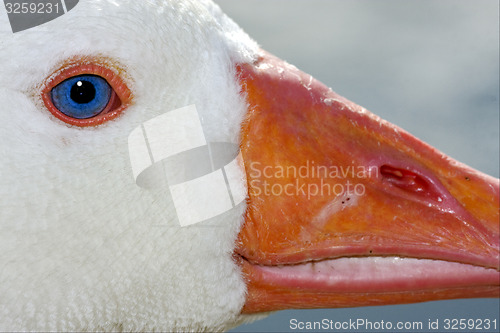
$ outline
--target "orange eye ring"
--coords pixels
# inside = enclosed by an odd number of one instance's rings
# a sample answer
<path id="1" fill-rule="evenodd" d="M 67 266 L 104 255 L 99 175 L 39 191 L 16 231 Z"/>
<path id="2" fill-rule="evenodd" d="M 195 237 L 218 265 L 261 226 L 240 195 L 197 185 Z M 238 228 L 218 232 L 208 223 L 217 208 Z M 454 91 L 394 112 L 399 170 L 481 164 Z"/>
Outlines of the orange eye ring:
<path id="1" fill-rule="evenodd" d="M 84 64 L 73 64 L 68 67 L 63 69 L 54 76 L 48 79 L 42 90 L 41 96 L 42 100 L 46 107 L 55 117 L 68 124 L 81 127 L 97 126 L 103 123 L 116 118 L 130 105 L 131 97 L 131 93 L 124 81 L 120 77 L 119 75 L 109 68 L 99 64 L 91 64 L 87 62 Z M 94 75 L 102 78 L 107 81 L 112 90 L 111 98 L 105 108 L 97 115 L 93 117 L 84 119 L 79 119 L 68 116 L 58 109 L 54 104 L 51 94 L 53 88 L 68 79 L 82 75 Z"/>

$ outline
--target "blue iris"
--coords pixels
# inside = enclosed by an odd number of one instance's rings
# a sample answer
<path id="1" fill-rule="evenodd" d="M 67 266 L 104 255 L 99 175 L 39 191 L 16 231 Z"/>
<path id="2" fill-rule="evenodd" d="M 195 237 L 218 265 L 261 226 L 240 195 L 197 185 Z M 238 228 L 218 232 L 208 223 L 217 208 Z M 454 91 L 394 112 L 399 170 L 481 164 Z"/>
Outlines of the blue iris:
<path id="1" fill-rule="evenodd" d="M 78 119 L 84 119 L 91 118 L 99 114 L 105 109 L 109 102 L 112 94 L 112 89 L 104 78 L 94 75 L 80 75 L 68 79 L 62 82 L 52 89 L 51 94 L 51 98 L 54 105 L 60 112 L 70 117 Z"/>

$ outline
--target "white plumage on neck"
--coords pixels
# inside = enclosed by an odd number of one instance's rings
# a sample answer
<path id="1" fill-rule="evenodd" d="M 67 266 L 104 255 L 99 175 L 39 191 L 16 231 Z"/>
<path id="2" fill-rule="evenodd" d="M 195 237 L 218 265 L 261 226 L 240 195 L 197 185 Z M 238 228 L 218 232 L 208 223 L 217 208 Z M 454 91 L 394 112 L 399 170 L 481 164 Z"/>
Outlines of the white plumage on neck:
<path id="1" fill-rule="evenodd" d="M 14 34 L 10 31 L 6 15 L 0 13 L 0 199 L 0 330 L 154 330 L 218 330 L 230 327 L 243 319 L 239 314 L 244 302 L 245 285 L 238 268 L 231 256 L 242 219 L 242 209 L 218 221 L 216 226 L 198 225 L 182 228 L 172 222 L 173 210 L 162 189 L 144 190 L 134 184 L 127 149 L 127 138 L 131 130 L 143 122 L 165 112 L 194 103 L 201 115 L 207 141 L 239 142 L 240 124 L 246 111 L 246 105 L 236 81 L 234 63 L 251 61 L 256 55 L 257 45 L 210 1 L 179 1 L 85 0 L 65 15 L 43 25 Z M 66 61 L 75 58 L 103 58 L 122 70 L 122 78 L 133 93 L 133 104 L 117 119 L 95 128 L 75 128 L 55 119 L 44 107 L 38 96 L 45 79 Z"/>

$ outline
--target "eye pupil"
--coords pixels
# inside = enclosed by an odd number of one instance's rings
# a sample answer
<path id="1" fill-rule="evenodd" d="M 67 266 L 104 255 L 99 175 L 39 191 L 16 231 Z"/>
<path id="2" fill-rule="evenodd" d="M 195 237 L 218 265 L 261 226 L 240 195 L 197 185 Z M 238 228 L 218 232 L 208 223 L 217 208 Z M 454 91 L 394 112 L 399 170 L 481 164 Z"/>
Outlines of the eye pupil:
<path id="1" fill-rule="evenodd" d="M 70 96 L 73 101 L 79 104 L 85 104 L 89 103 L 94 100 L 96 94 L 95 85 L 90 82 L 84 80 L 80 80 L 73 85 L 71 89 Z"/>
<path id="2" fill-rule="evenodd" d="M 114 92 L 105 79 L 97 75 L 83 74 L 85 75 L 75 76 L 64 81 L 59 84 L 52 89 L 50 96 L 55 108 L 65 115 L 77 119 L 86 119 L 94 117 L 100 114 L 108 105 Z"/>

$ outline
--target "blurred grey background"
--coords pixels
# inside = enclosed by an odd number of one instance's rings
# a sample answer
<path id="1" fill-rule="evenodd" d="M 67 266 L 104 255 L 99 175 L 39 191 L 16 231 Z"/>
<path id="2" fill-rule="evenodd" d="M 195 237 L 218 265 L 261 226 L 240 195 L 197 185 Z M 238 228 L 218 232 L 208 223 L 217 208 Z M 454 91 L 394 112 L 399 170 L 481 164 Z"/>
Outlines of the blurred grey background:
<path id="1" fill-rule="evenodd" d="M 403 128 L 454 158 L 490 175 L 499 178 L 499 0 L 215 0 L 224 10 L 265 49 L 284 59 L 328 85 L 335 91 L 385 119 Z M 498 299 L 477 299 L 433 302 L 409 305 L 342 309 L 280 311 L 264 320 L 237 328 L 234 332 L 293 332 L 289 326 L 290 319 L 310 321 L 326 318 L 341 321 L 355 320 L 359 318 L 374 321 L 421 321 L 425 324 L 430 320 L 441 319 L 496 319 L 497 329 L 483 330 L 497 333 L 500 322 L 500 303 Z M 408 333 L 419 330 L 402 330 Z"/>

